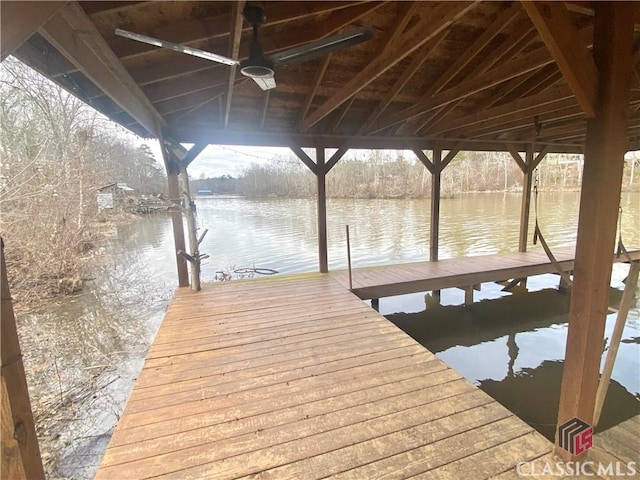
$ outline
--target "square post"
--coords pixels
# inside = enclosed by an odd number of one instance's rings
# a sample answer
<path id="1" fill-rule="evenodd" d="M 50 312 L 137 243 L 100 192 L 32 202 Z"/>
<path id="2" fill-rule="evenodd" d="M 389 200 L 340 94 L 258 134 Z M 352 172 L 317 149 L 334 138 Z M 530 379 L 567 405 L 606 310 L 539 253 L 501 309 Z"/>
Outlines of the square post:
<path id="1" fill-rule="evenodd" d="M 523 185 L 521 209 L 519 239 L 519 252 L 527 252 L 527 247 L 528 228 L 529 224 L 531 201 L 531 195 L 533 183 L 534 163 L 534 155 L 533 146 L 528 146 L 526 151 L 525 162 L 525 167 L 523 173 Z"/>
<path id="2" fill-rule="evenodd" d="M 440 200 L 441 190 L 442 155 L 442 149 L 436 147 L 433 151 L 433 160 L 434 170 L 432 174 L 431 209 L 430 214 L 430 254 L 429 259 L 433 262 L 438 261 L 439 239 Z"/>
<path id="3" fill-rule="evenodd" d="M 326 195 L 326 177 L 325 150 L 323 146 L 316 146 L 316 164 L 317 194 L 317 215 L 318 237 L 319 261 L 319 271 L 322 273 L 328 273 L 328 253 L 327 230 Z"/>
<path id="4" fill-rule="evenodd" d="M 630 2 L 597 2 L 595 6 L 593 55 L 599 75 L 595 117 L 588 120 L 574 274 L 565 359 L 557 425 L 562 425 L 576 417 L 589 424 L 593 423 L 606 316 L 609 298 L 609 289 L 625 151 L 627 147 L 627 132 L 635 5 Z M 555 452 L 567 461 L 578 458 L 558 445 Z"/>

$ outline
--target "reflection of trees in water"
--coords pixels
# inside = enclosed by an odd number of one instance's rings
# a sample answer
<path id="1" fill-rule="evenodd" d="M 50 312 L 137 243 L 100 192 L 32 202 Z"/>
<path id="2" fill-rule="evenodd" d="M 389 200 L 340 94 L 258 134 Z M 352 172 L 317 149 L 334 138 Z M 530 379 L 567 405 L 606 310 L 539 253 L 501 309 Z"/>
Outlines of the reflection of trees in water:
<path id="1" fill-rule="evenodd" d="M 541 365 L 517 368 L 516 363 L 522 347 L 518 344 L 519 334 L 543 330 L 554 325 L 566 324 L 570 297 L 551 289 L 474 303 L 472 307 L 434 305 L 430 296 L 425 299 L 428 303 L 425 311 L 410 314 L 400 313 L 385 316 L 431 351 L 437 353 L 444 352 L 457 346 L 469 347 L 493 344 L 502 351 L 507 350 L 505 374 L 503 379 L 471 378 L 487 393 L 552 441 L 554 437 L 561 385 L 563 361 L 540 358 Z M 608 392 L 598 430 L 602 431 L 640 413 L 640 401 L 619 382 L 612 380 Z M 621 290 L 611 289 L 611 304 L 615 305 L 620 301 Z M 624 343 L 639 343 L 638 337 L 623 340 Z"/>
<path id="2" fill-rule="evenodd" d="M 479 381 L 480 388 L 552 441 L 554 440 L 562 377 L 563 361 L 547 361 L 535 368 L 524 368 L 514 374 L 510 374 L 500 381 L 489 379 Z M 607 395 L 598 427 L 598 431 L 603 431 L 636 415 L 640 414 L 640 402 L 618 382 L 612 379 Z"/>
<path id="3" fill-rule="evenodd" d="M 22 345 L 41 447 L 50 476 L 60 476 L 57 465 L 60 455 L 72 453 L 65 462 L 71 469 L 66 475 L 90 478 L 102 455 L 112 429 L 116 424 L 141 363 L 170 296 L 170 288 L 161 280 L 145 275 L 145 258 L 129 250 L 111 261 L 118 263 L 102 265 L 93 272 L 96 280 L 88 285 L 84 293 L 57 305 L 49 305 L 46 310 L 25 315 L 19 319 Z"/>

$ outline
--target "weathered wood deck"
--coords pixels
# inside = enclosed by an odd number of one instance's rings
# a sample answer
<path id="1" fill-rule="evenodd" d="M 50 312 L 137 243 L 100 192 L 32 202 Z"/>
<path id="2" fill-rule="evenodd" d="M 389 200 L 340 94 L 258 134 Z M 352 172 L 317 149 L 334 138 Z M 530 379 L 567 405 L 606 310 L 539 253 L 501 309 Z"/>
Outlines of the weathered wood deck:
<path id="1" fill-rule="evenodd" d="M 447 259 L 436 262 L 424 262 L 357 268 L 352 270 L 353 293 L 363 299 L 370 299 L 456 287 L 464 288 L 485 282 L 493 282 L 521 278 L 548 273 L 556 273 L 556 270 L 543 251 L 502 254 Z M 554 249 L 554 255 L 564 271 L 572 271 L 574 267 L 574 247 Z M 348 270 L 330 271 L 331 276 L 342 285 L 349 289 Z M 634 249 L 628 253 L 634 261 L 640 259 L 640 250 Z M 618 258 L 614 257 L 613 262 L 626 261 L 623 257 Z"/>
<path id="2" fill-rule="evenodd" d="M 589 458 L 594 461 L 598 461 L 602 463 L 614 463 L 618 462 L 624 464 L 634 461 L 636 466 L 640 466 L 640 415 L 637 415 L 611 428 L 596 434 L 594 441 L 594 446 L 589 452 Z"/>
<path id="3" fill-rule="evenodd" d="M 539 458 L 551 452 L 551 443 L 325 274 L 310 274 L 210 285 L 198 294 L 182 288 L 176 293 L 95 478 L 245 478 L 304 479 L 329 477 L 356 479 L 387 478 L 483 478 L 512 473 L 518 462 Z"/>

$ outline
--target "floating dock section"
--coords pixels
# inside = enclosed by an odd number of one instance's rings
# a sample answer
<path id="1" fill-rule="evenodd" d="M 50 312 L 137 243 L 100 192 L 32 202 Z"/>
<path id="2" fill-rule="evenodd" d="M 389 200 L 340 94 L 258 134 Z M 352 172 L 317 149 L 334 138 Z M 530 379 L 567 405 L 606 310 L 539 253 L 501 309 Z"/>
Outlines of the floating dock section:
<path id="1" fill-rule="evenodd" d="M 441 260 L 437 262 L 420 262 L 359 268 L 353 269 L 352 274 L 353 293 L 363 299 L 374 299 L 397 295 L 437 290 L 454 287 L 468 289 L 485 282 L 495 282 L 529 277 L 530 276 L 557 272 L 544 251 L 536 251 L 466 257 Z M 574 247 L 554 249 L 554 256 L 564 271 L 570 272 L 574 269 Z M 343 286 L 349 289 L 349 275 L 347 270 L 330 271 L 331 276 Z M 635 249 L 627 253 L 632 260 L 640 260 L 640 250 Z M 613 262 L 627 262 L 627 257 L 613 257 Z"/>

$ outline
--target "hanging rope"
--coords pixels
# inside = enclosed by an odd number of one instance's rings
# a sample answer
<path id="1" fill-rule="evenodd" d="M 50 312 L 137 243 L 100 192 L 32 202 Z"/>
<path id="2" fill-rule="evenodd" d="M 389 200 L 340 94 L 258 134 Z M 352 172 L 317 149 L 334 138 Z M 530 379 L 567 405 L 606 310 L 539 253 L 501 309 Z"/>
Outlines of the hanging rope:
<path id="1" fill-rule="evenodd" d="M 553 254 L 546 241 L 540 229 L 538 218 L 538 196 L 539 174 L 539 170 L 537 166 L 534 172 L 534 184 L 533 188 L 534 194 L 534 207 L 535 225 L 533 239 L 533 244 L 537 245 L 538 238 L 547 256 L 558 273 L 568 286 L 572 286 L 572 281 L 569 275 L 562 267 Z M 534 119 L 535 139 L 538 140 L 542 126 L 537 116 Z"/>

